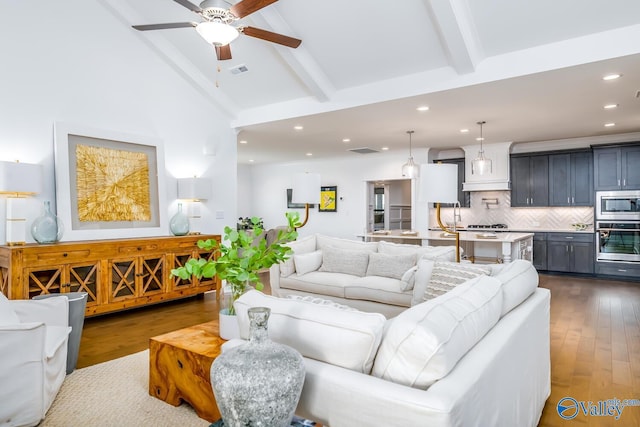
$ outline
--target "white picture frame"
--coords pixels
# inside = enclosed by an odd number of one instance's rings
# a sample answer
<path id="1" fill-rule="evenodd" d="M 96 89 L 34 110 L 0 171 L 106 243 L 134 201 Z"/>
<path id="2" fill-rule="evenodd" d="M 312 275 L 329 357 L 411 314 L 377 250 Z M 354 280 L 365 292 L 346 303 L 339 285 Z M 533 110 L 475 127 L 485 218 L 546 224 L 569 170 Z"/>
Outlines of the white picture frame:
<path id="1" fill-rule="evenodd" d="M 61 241 L 148 237 L 168 235 L 168 225 L 165 180 L 165 163 L 162 142 L 157 138 L 94 128 L 81 125 L 62 122 L 55 122 L 54 127 L 54 147 L 56 190 L 56 207 L 58 217 L 62 220 L 65 228 Z M 78 180 L 78 171 L 77 164 L 78 146 L 83 149 L 98 150 L 104 149 L 128 154 L 135 153 L 147 162 L 147 167 L 144 171 L 143 177 L 144 185 L 148 185 L 148 196 L 143 205 L 149 207 L 145 219 L 121 220 L 86 220 L 79 211 Z"/>

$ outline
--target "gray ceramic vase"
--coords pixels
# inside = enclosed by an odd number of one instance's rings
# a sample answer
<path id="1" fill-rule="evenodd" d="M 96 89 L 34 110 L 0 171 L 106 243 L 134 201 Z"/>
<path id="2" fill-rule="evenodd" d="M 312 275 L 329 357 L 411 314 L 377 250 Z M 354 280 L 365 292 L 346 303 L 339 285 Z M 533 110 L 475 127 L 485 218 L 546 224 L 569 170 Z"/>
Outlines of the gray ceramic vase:
<path id="1" fill-rule="evenodd" d="M 250 335 L 249 342 L 224 352 L 214 360 L 210 373 L 212 387 L 225 427 L 289 427 L 304 384 L 305 370 L 302 356 L 294 348 L 271 341 L 268 337 L 267 325 L 270 312 L 269 308 L 255 307 L 248 310 L 250 322 Z"/>

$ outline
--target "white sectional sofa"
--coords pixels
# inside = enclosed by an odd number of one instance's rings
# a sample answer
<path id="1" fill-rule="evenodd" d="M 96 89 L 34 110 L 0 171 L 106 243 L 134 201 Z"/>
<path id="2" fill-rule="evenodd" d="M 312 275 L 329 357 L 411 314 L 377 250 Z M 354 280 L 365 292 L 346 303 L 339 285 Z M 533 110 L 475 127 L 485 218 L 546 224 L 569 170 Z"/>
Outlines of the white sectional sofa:
<path id="1" fill-rule="evenodd" d="M 288 243 L 294 252 L 292 257 L 284 263 L 272 266 L 270 270 L 270 282 L 272 295 L 283 297 L 290 295 L 307 295 L 327 299 L 365 311 L 381 313 L 388 317 L 393 317 L 417 302 L 418 298 L 414 294 L 413 287 L 417 271 L 417 265 L 421 259 L 451 261 L 455 260 L 455 248 L 448 246 L 429 247 L 385 242 L 362 242 L 316 234 Z"/>
<path id="2" fill-rule="evenodd" d="M 550 392 L 549 291 L 538 287 L 538 274 L 529 261 L 517 260 L 513 263 L 492 267 L 488 274 L 466 280 L 444 293 L 408 308 L 388 321 L 382 314 L 362 312 L 325 301 L 321 303 L 300 297 L 278 298 L 252 290 L 235 302 L 241 336 L 247 340 L 249 325 L 247 309 L 256 306 L 270 307 L 269 336 L 275 341 L 294 347 L 304 356 L 306 367 L 305 383 L 296 413 L 331 427 L 351 427 L 356 425 L 472 427 L 499 426 L 536 426 Z M 225 344 L 223 351 L 244 341 L 232 340 Z"/>

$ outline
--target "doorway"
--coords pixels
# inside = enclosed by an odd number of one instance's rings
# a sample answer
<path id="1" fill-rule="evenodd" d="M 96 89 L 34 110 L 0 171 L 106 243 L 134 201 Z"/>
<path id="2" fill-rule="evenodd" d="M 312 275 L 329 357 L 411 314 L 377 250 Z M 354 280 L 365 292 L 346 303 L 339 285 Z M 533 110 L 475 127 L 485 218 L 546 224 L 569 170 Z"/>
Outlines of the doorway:
<path id="1" fill-rule="evenodd" d="M 367 232 L 383 230 L 412 230 L 412 212 L 411 179 L 397 179 L 399 180 L 367 181 L 367 192 L 368 196 L 367 205 L 368 218 L 367 225 Z"/>

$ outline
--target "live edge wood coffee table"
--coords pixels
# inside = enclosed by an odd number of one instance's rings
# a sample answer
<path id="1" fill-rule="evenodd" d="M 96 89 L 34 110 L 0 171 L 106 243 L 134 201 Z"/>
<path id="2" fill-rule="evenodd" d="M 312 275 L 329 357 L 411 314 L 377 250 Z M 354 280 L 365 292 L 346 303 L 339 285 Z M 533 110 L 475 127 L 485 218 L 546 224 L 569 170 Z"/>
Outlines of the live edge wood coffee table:
<path id="1" fill-rule="evenodd" d="M 171 332 L 151 338 L 149 345 L 150 364 L 149 375 L 149 394 L 174 406 L 179 406 L 182 400 L 187 402 L 192 406 L 199 417 L 211 422 L 214 422 L 221 418 L 213 393 L 210 381 L 210 368 L 214 359 L 221 353 L 221 345 L 226 341 L 219 337 L 219 331 L 218 320 L 209 322 Z"/>

